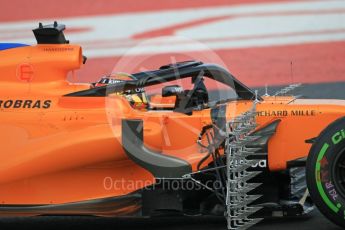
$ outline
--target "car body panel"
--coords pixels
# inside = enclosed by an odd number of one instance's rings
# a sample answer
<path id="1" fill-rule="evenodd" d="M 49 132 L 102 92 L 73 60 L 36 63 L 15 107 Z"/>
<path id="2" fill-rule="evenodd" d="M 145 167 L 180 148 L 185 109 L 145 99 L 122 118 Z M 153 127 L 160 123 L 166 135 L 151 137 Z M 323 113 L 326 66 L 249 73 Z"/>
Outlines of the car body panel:
<path id="1" fill-rule="evenodd" d="M 1 145 L 0 158 L 0 202 L 5 205 L 60 204 L 127 195 L 155 183 L 155 179 L 152 174 L 128 158 L 121 144 L 121 119 L 139 119 L 144 121 L 144 143 L 146 147 L 160 153 L 182 159 L 191 165 L 193 172 L 197 171 L 197 165 L 204 156 L 200 151 L 196 141 L 202 128 L 212 123 L 210 115 L 211 109 L 196 110 L 190 115 L 172 111 L 161 110 L 147 111 L 133 109 L 123 97 L 118 95 L 110 95 L 106 97 L 91 97 L 65 96 L 66 94 L 89 89 L 91 85 L 83 84 L 72 84 L 67 81 L 67 74 L 82 67 L 82 49 L 79 45 L 57 44 L 27 46 L 0 51 L 0 69 L 1 73 L 0 96 L 0 141 Z M 287 162 L 307 156 L 311 145 L 304 141 L 318 136 L 324 127 L 345 114 L 345 107 L 337 103 L 314 100 L 307 101 L 288 96 L 265 97 L 257 106 L 257 117 L 258 129 L 276 120 L 281 120 L 268 146 L 268 166 L 271 171 L 283 170 L 287 169 Z M 251 108 L 253 100 L 234 100 L 227 102 L 226 118 L 230 120 Z M 160 103 L 157 95 L 156 106 Z M 174 101 L 171 97 L 167 103 Z"/>

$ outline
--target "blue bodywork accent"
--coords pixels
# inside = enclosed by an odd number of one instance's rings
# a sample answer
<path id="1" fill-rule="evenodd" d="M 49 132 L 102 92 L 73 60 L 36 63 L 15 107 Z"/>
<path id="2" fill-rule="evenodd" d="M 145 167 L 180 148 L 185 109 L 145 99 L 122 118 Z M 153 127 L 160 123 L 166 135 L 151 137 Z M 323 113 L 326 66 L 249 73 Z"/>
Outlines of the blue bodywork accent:
<path id="1" fill-rule="evenodd" d="M 0 43 L 0 51 L 9 49 L 14 48 L 22 47 L 27 46 L 29 45 L 17 43 Z"/>

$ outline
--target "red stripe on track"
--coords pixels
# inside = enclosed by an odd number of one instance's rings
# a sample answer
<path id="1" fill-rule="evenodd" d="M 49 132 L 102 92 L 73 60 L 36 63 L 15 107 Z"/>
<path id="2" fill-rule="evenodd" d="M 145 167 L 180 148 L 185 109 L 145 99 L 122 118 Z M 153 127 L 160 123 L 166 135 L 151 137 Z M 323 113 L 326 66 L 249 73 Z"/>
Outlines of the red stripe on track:
<path id="1" fill-rule="evenodd" d="M 233 5 L 270 2 L 278 2 L 278 0 L 249 0 L 244 1 L 236 0 L 200 0 L 196 1 L 174 0 L 111 0 L 113 1 L 105 0 L 58 0 L 60 1 L 52 0 L 36 0 L 30 1 L 16 0 L 12 0 L 2 4 L 1 5 L 0 22 L 9 21 L 13 21 L 35 19 L 57 19 L 65 17 L 71 17 L 120 13 L 167 10 L 212 6 Z M 288 0 L 279 0 L 281 2 L 290 1 Z"/>
<path id="2" fill-rule="evenodd" d="M 142 32 L 144 33 L 137 34 L 132 37 L 134 39 L 139 39 L 156 37 L 161 36 L 169 36 L 174 34 L 178 30 L 186 29 L 187 28 L 201 25 L 228 19 L 234 19 L 246 17 L 256 17 L 279 16 L 293 16 L 302 15 L 335 14 L 340 14 L 345 13 L 344 9 L 339 9 L 335 10 L 320 10 L 298 11 L 279 11 L 275 12 L 255 13 L 250 13 L 239 15 L 233 15 L 213 17 L 209 17 L 205 19 L 200 19 L 171 26 L 150 31 Z"/>
<path id="3" fill-rule="evenodd" d="M 333 42 L 331 43 L 321 43 L 275 47 L 253 48 L 215 51 L 220 57 L 234 75 L 246 84 L 253 86 L 275 85 L 295 83 L 315 83 L 345 81 L 345 48 L 345 42 Z M 78 74 L 81 82 L 98 80 L 102 75 L 110 73 L 120 57 L 112 58 L 101 58 L 90 60 Z M 145 67 L 145 69 L 155 69 L 164 64 L 171 62 L 171 54 L 162 54 L 150 57 L 143 63 L 139 65 L 135 71 L 140 71 L 140 67 Z M 188 53 L 185 55 L 172 55 L 178 61 L 186 60 Z M 291 76 L 290 66 L 291 60 L 293 63 L 293 80 Z M 199 56 L 195 52 L 188 55 Z M 138 61 L 143 57 L 138 56 Z"/>
<path id="4" fill-rule="evenodd" d="M 163 28 L 145 32 L 138 34 L 135 35 L 131 38 L 136 39 L 142 39 L 155 37 L 164 36 L 171 36 L 173 35 L 175 31 L 184 29 L 189 28 L 195 26 L 201 26 L 202 24 L 206 24 L 223 20 L 231 18 L 233 16 L 220 16 L 216 17 L 212 17 L 204 19 L 201 19 L 184 23 L 179 24 L 168 27 Z"/>

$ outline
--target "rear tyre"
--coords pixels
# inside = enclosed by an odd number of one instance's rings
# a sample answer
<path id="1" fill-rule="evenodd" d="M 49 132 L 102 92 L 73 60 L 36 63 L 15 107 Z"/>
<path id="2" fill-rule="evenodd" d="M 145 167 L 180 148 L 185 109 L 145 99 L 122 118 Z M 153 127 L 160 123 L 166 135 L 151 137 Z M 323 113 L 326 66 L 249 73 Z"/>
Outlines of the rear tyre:
<path id="1" fill-rule="evenodd" d="M 330 220 L 341 227 L 345 228 L 345 117 L 344 117 L 337 120 L 331 124 L 322 132 L 313 145 L 308 156 L 306 171 L 307 175 L 307 183 L 310 194 L 315 204 L 322 213 Z"/>

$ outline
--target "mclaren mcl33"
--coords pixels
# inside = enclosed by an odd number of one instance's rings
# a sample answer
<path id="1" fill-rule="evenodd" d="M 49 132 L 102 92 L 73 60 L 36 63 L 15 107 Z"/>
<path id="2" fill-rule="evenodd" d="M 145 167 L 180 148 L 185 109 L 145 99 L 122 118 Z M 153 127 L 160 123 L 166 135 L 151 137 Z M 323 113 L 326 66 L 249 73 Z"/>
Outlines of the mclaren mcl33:
<path id="1" fill-rule="evenodd" d="M 56 24 L 40 26 L 33 30 L 38 45 L 0 44 L 0 158 L 0 216 L 83 215 L 121 217 L 125 216 L 146 217 L 165 215 L 183 215 L 188 216 L 211 215 L 227 217 L 229 229 L 245 229 L 255 224 L 263 218 L 306 215 L 316 205 L 324 215 L 337 224 L 345 228 L 345 102 L 338 100 L 303 99 L 285 95 L 294 85 L 284 89 L 273 96 L 260 96 L 242 83 L 225 69 L 217 65 L 193 61 L 180 62 L 166 65 L 156 70 L 130 74 L 114 73 L 101 78 L 98 82 L 87 84 L 68 83 L 67 78 L 68 73 L 78 69 L 86 62 L 80 46 L 69 44 L 63 33 L 65 26 Z"/>

